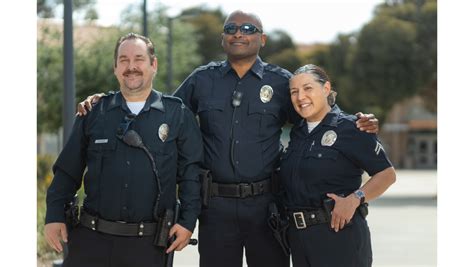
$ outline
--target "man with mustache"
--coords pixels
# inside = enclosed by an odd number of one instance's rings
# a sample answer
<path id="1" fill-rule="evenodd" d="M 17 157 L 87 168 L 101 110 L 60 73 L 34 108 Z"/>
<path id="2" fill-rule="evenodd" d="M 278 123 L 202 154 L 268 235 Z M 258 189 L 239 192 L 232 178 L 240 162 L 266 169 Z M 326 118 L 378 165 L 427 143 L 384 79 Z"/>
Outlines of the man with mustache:
<path id="1" fill-rule="evenodd" d="M 97 104 L 97 108 L 85 116 L 77 117 L 70 137 L 54 165 L 54 178 L 48 190 L 45 235 L 47 241 L 52 248 L 59 252 L 63 250 L 63 242 L 67 243 L 69 252 L 64 262 L 64 267 L 81 266 L 108 266 L 113 267 L 164 266 L 166 253 L 182 249 L 188 244 L 200 212 L 200 201 L 199 164 L 202 158 L 202 139 L 195 117 L 183 104 L 180 99 L 164 95 L 152 88 L 152 81 L 156 73 L 158 65 L 152 42 L 146 37 L 131 33 L 120 38 L 116 45 L 114 57 L 114 73 L 120 84 L 120 93 L 103 97 Z M 78 224 L 70 231 L 66 228 L 64 206 L 71 201 L 83 182 L 86 196 Z M 166 210 L 173 210 L 176 200 L 176 184 L 179 184 L 179 197 L 182 207 L 177 223 L 166 228 L 170 219 L 164 216 Z M 168 247 L 166 242 L 169 236 L 176 236 L 175 241 Z M 87 171 L 83 179 L 85 167 Z"/>

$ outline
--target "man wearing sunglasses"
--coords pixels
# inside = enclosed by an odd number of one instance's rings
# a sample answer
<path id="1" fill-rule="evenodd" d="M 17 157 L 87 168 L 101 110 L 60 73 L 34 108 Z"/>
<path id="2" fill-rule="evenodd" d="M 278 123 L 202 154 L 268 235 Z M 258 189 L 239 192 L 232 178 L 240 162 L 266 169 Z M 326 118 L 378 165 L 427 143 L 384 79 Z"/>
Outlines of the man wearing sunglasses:
<path id="1" fill-rule="evenodd" d="M 277 184 L 271 176 L 279 161 L 281 128 L 288 121 L 292 122 L 301 121 L 291 105 L 288 84 L 291 73 L 277 66 L 263 62 L 258 55 L 261 48 L 265 46 L 267 38 L 260 19 L 257 15 L 236 10 L 227 17 L 224 24 L 221 42 L 228 59 L 221 62 L 212 62 L 207 65 L 199 67 L 179 86 L 174 95 L 181 98 L 186 105 L 198 116 L 204 144 L 204 167 L 210 171 L 209 176 L 212 180 L 207 188 L 209 199 L 203 199 L 203 203 L 208 201 L 208 207 L 204 207 L 199 218 L 199 250 L 201 267 L 242 267 L 244 247 L 248 267 L 286 267 L 290 265 L 289 260 L 274 237 L 267 223 L 269 204 L 274 201 Z M 378 131 L 377 120 L 363 114 L 360 124 L 368 131 Z M 85 114 L 90 103 L 100 95 L 94 95 L 78 105 L 78 112 Z"/>
<path id="2" fill-rule="evenodd" d="M 63 241 L 68 244 L 69 252 L 64 262 L 63 267 L 84 266 L 135 267 L 140 266 L 165 266 L 165 254 L 175 250 L 181 250 L 188 244 L 200 212 L 200 198 L 199 165 L 202 158 L 202 138 L 195 117 L 180 99 L 164 95 L 152 88 L 152 81 L 156 73 L 158 64 L 151 41 L 145 37 L 131 33 L 120 38 L 116 45 L 114 59 L 114 73 L 120 84 L 120 92 L 103 97 L 88 115 L 76 118 L 72 133 L 53 167 L 54 177 L 47 194 L 47 206 L 45 232 L 46 240 L 52 248 L 59 252 L 63 250 Z M 74 222 L 69 233 L 65 224 L 66 218 L 64 208 L 71 200 L 83 182 L 86 196 L 80 218 Z M 164 210 L 173 210 L 176 202 L 176 187 L 179 183 L 178 193 L 182 208 L 176 224 L 170 225 L 174 217 Z M 169 236 L 176 236 L 174 242 L 168 247 L 167 241 Z"/>

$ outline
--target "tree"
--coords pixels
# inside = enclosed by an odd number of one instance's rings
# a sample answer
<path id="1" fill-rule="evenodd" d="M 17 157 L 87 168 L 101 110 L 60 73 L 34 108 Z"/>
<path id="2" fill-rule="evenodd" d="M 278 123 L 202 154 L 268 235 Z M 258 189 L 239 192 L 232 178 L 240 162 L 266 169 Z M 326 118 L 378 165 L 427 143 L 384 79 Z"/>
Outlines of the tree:
<path id="1" fill-rule="evenodd" d="M 417 83 L 417 67 L 415 59 L 415 51 L 416 30 L 410 23 L 389 17 L 382 16 L 377 18 L 371 22 L 362 29 L 353 62 L 352 78 L 354 86 L 350 88 L 353 107 L 359 106 L 365 102 L 369 112 L 375 112 L 383 117 L 383 110 L 388 110 L 393 104 L 406 97 L 414 94 Z"/>
<path id="2" fill-rule="evenodd" d="M 73 9 L 76 15 L 78 15 L 81 19 L 88 20 L 94 20 L 98 19 L 98 14 L 96 10 L 95 11 L 96 0 L 73 0 Z M 54 9 L 55 9 L 63 5 L 64 0 L 37 0 L 37 16 L 40 18 L 55 18 Z"/>
<path id="3" fill-rule="evenodd" d="M 186 22 L 191 23 L 194 27 L 194 31 L 198 46 L 197 50 L 202 59 L 199 65 L 203 65 L 215 60 L 224 60 L 226 57 L 221 45 L 222 26 L 226 16 L 220 8 L 212 10 L 202 6 L 184 10 L 181 14 Z"/>
<path id="4" fill-rule="evenodd" d="M 277 65 L 292 72 L 296 70 L 300 65 L 301 67 L 301 60 L 300 60 L 297 52 L 296 49 L 295 49 L 288 48 L 283 50 L 269 56 L 266 60 L 266 62 Z"/>
<path id="5" fill-rule="evenodd" d="M 290 49 L 295 50 L 295 46 L 291 37 L 288 33 L 282 30 L 274 30 L 274 31 L 267 33 L 267 41 L 265 47 L 262 48 L 260 52 L 260 56 L 264 59 L 266 59 L 273 55 L 277 54 L 287 49 Z"/>
<path id="6" fill-rule="evenodd" d="M 63 84 L 62 73 L 63 65 L 62 34 L 59 29 L 52 27 L 42 27 L 38 35 L 37 50 L 37 122 L 38 132 L 54 132 L 60 127 L 62 119 L 61 116 L 61 105 L 63 96 L 62 92 Z"/>

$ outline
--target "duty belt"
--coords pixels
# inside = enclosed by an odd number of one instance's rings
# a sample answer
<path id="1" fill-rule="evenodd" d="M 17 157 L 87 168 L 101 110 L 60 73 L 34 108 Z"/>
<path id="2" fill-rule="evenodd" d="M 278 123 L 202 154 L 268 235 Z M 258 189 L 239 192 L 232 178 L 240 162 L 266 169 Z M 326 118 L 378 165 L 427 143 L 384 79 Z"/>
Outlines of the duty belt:
<path id="1" fill-rule="evenodd" d="M 327 215 L 326 216 L 326 211 L 322 208 L 318 208 L 313 210 L 307 211 L 289 212 L 289 215 L 294 219 L 292 220 L 291 220 L 297 229 L 304 229 L 310 226 L 319 224 L 328 223 L 329 219 Z"/>
<path id="2" fill-rule="evenodd" d="M 105 220 L 87 213 L 86 211 L 82 210 L 80 217 L 80 222 L 83 226 L 92 230 L 108 234 L 122 236 L 135 236 L 137 237 L 154 235 L 162 218 L 159 218 L 159 221 L 154 223 L 129 223 L 118 221 L 111 221 Z"/>
<path id="3" fill-rule="evenodd" d="M 211 185 L 211 196 L 227 197 L 240 198 L 245 198 L 260 195 L 266 193 L 271 192 L 272 186 L 270 177 L 267 179 L 263 180 L 253 183 L 226 184 L 213 182 Z"/>
<path id="4" fill-rule="evenodd" d="M 288 210 L 288 214 L 291 218 L 292 216 L 292 220 L 290 219 L 297 229 L 304 229 L 310 226 L 319 224 L 328 223 L 330 222 L 330 216 L 326 210 L 322 206 L 312 210 L 300 211 Z M 355 217 L 358 213 L 365 219 L 368 214 L 368 203 L 364 203 L 358 206 L 354 214 Z M 351 220 L 347 225 L 353 222 Z"/>

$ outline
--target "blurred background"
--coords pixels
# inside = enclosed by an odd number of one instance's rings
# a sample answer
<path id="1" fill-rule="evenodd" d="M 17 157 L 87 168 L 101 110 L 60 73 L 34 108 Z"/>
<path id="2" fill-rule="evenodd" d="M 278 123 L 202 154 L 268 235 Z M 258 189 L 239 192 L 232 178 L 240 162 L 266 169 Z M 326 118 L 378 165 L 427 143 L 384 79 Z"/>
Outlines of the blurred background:
<path id="1" fill-rule="evenodd" d="M 374 266 L 436 266 L 436 222 L 437 116 L 437 0 L 305 1 L 238 1 L 140 1 L 72 0 L 72 28 L 74 79 L 74 104 L 94 93 L 118 89 L 118 84 L 113 73 L 113 49 L 119 36 L 132 31 L 149 36 L 155 44 L 159 63 L 159 68 L 153 87 L 169 94 L 198 66 L 212 61 L 226 59 L 220 45 L 223 21 L 229 13 L 237 9 L 253 11 L 261 17 L 269 41 L 259 54 L 264 61 L 278 65 L 291 71 L 304 64 L 313 63 L 326 69 L 338 94 L 337 104 L 348 113 L 363 112 L 374 113 L 381 123 L 380 140 L 398 172 L 398 182 L 381 198 L 373 203 L 374 212 L 368 217 L 373 234 Z M 52 178 L 51 167 L 63 145 L 64 126 L 63 107 L 65 90 L 64 59 L 64 0 L 37 0 L 37 247 L 38 266 L 51 266 L 51 261 L 62 257 L 51 252 L 42 236 L 44 219 L 45 191 Z M 406 220 L 400 221 L 400 214 L 418 224 L 415 231 L 407 231 L 413 225 L 400 228 Z M 177 257 L 178 266 L 197 266 L 197 261 L 182 261 Z M 287 142 L 289 127 L 285 127 L 282 137 L 283 144 Z M 395 243 L 401 245 L 395 254 L 388 253 Z M 190 253 L 197 253 L 197 248 L 189 248 Z"/>

